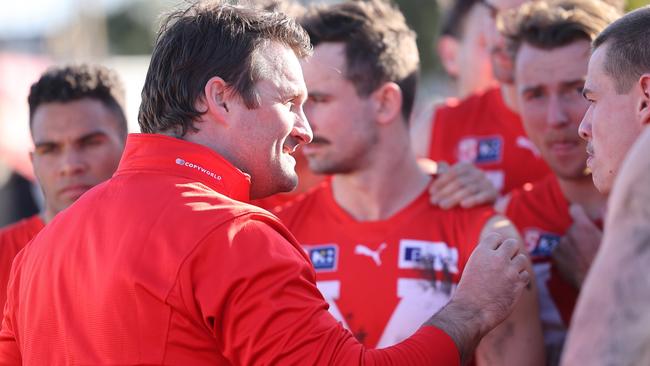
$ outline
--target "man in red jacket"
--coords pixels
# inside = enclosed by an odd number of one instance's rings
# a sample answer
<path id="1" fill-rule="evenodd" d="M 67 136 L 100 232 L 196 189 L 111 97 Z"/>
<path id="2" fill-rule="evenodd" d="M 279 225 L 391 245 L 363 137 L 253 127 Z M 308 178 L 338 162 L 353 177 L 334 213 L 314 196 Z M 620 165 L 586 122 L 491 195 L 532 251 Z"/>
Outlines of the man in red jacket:
<path id="1" fill-rule="evenodd" d="M 518 252 L 517 242 L 492 235 L 481 242 L 470 259 L 453 299 L 408 339 L 386 350 L 365 350 L 327 311 L 327 306 L 315 285 L 313 267 L 295 239 L 273 215 L 246 203 L 251 198 L 259 198 L 295 187 L 293 151 L 313 138 L 302 108 L 307 95 L 299 61 L 310 53 L 309 39 L 303 29 L 285 16 L 228 5 L 201 3 L 171 13 L 163 24 L 144 84 L 139 122 L 145 134 L 130 136 L 115 177 L 88 192 L 66 211 L 58 215 L 16 258 L 12 270 L 0 339 L 0 363 L 32 365 L 69 364 L 157 364 L 208 365 L 304 364 L 313 365 L 351 364 L 458 365 L 460 359 L 472 353 L 479 339 L 508 315 L 529 279 L 525 255 Z"/>

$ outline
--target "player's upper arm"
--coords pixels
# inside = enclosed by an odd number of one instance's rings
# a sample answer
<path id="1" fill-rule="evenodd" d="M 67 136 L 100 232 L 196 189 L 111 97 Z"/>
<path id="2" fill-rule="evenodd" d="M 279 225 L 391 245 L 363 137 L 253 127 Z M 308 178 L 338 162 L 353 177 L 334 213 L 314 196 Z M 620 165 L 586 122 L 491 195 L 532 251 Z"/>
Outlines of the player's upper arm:
<path id="1" fill-rule="evenodd" d="M 481 232 L 481 239 L 490 233 L 496 232 L 501 235 L 505 238 L 513 238 L 517 240 L 521 243 L 521 237 L 519 233 L 514 225 L 509 219 L 504 216 L 500 214 L 496 214 L 487 221 L 483 228 Z"/>

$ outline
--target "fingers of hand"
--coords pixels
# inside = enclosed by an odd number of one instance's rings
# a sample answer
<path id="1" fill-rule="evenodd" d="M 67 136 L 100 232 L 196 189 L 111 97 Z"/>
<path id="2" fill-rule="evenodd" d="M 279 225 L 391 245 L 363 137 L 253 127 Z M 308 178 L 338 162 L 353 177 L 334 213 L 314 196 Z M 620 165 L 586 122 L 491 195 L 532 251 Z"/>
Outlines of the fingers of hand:
<path id="1" fill-rule="evenodd" d="M 430 191 L 432 204 L 439 204 L 442 208 L 447 209 L 457 205 L 462 200 L 466 198 L 491 189 L 491 184 L 483 177 L 482 172 L 472 166 L 467 164 L 463 165 L 460 163 L 453 167 L 450 171 L 436 179 L 432 185 Z"/>
<path id="2" fill-rule="evenodd" d="M 440 184 L 437 184 L 441 182 L 437 181 L 431 187 L 430 191 L 431 195 L 430 201 L 434 204 L 439 204 L 445 200 L 450 200 L 451 196 L 458 190 L 462 189 L 462 183 L 455 176 L 452 180 L 448 179 Z M 445 178 L 449 177 L 449 175 L 446 175 Z M 451 172 L 446 174 L 452 174 Z"/>
<path id="3" fill-rule="evenodd" d="M 475 191 L 475 187 L 465 186 L 467 187 L 462 187 L 454 192 L 450 192 L 448 195 L 439 200 L 439 206 L 444 209 L 449 209 L 459 204 L 465 199 L 472 197 L 476 195 Z"/>
<path id="4" fill-rule="evenodd" d="M 531 279 L 530 273 L 526 270 L 523 271 L 518 273 L 518 280 L 522 282 L 524 285 L 528 285 Z"/>
<path id="5" fill-rule="evenodd" d="M 486 248 L 491 250 L 495 250 L 500 246 L 503 241 L 503 237 L 500 234 L 496 233 L 489 233 L 481 240 L 477 246 L 477 250 L 479 248 Z"/>
<path id="6" fill-rule="evenodd" d="M 514 239 L 510 238 L 503 241 L 501 245 L 496 249 L 499 254 L 507 258 L 511 259 L 515 257 L 519 252 L 520 247 L 518 242 Z"/>
<path id="7" fill-rule="evenodd" d="M 489 204 L 495 202 L 498 197 L 498 194 L 491 184 L 488 187 L 480 190 L 478 192 L 461 199 L 460 203 L 461 207 L 466 208 L 474 207 L 483 204 Z"/>
<path id="8" fill-rule="evenodd" d="M 525 254 L 521 253 L 519 253 L 513 257 L 511 261 L 511 263 L 515 270 L 518 274 L 522 272 L 527 272 L 527 265 L 529 260 L 528 259 Z"/>

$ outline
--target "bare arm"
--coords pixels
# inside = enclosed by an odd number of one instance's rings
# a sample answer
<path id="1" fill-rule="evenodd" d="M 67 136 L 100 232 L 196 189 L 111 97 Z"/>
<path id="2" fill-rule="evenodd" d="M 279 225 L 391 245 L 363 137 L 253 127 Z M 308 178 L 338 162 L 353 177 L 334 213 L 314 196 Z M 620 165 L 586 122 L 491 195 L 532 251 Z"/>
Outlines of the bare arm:
<path id="1" fill-rule="evenodd" d="M 502 323 L 484 337 L 477 350 L 477 365 L 496 365 L 505 366 L 528 365 L 533 366 L 545 364 L 544 346 L 538 306 L 537 290 L 535 281 L 531 281 L 530 285 L 525 289 L 512 314 Z M 525 253 L 520 236 L 510 221 L 502 216 L 495 216 L 487 222 L 482 233 L 482 237 L 491 232 L 496 232 L 505 237 L 516 239 L 522 253 Z M 532 274 L 532 263 L 527 259 L 526 267 Z"/>
<path id="2" fill-rule="evenodd" d="M 609 210 L 606 221 L 603 242 L 585 282 L 574 315 L 562 362 L 564 366 L 583 365 L 650 365 L 650 341 L 648 337 L 650 326 L 650 314 L 647 309 L 650 302 L 650 280 L 647 272 L 650 259 L 650 176 L 650 130 L 646 129 L 630 152 L 616 181 L 609 202 Z"/>

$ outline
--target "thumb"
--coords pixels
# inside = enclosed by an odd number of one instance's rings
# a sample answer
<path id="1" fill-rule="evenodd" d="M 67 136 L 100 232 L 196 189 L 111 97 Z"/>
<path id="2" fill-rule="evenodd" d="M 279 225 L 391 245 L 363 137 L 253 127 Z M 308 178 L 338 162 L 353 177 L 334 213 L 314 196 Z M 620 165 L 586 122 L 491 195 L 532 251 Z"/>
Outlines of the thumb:
<path id="1" fill-rule="evenodd" d="M 571 204 L 569 211 L 571 217 L 576 225 L 593 227 L 597 226 L 593 222 L 588 216 L 582 206 L 578 204 Z"/>

